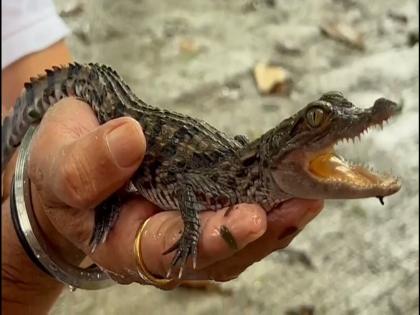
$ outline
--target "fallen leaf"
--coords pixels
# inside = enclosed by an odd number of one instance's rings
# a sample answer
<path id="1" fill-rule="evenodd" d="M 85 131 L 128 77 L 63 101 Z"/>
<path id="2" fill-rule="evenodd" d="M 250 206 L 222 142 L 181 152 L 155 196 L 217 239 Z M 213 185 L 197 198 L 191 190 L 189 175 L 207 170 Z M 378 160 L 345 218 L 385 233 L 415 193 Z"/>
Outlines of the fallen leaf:
<path id="1" fill-rule="evenodd" d="M 262 94 L 268 94 L 289 95 L 291 89 L 292 83 L 291 77 L 289 72 L 285 69 L 279 66 L 272 66 L 262 63 L 260 63 L 255 66 L 254 71 L 255 80 L 259 91 Z"/>
<path id="2" fill-rule="evenodd" d="M 344 43 L 352 47 L 362 50 L 366 47 L 364 42 L 363 35 L 350 25 L 342 22 L 327 22 L 320 26 L 322 32 L 327 36 L 333 39 Z"/>

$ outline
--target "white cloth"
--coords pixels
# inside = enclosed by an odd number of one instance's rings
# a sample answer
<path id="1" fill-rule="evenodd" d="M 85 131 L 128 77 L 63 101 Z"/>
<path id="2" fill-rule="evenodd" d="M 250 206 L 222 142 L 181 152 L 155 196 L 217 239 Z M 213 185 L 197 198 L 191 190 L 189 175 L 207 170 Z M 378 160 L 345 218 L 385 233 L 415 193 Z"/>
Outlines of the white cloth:
<path id="1" fill-rule="evenodd" d="M 63 38 L 69 34 L 69 30 L 56 11 L 52 0 L 1 0 L 2 10 L 2 69 L 19 59 L 31 53 L 45 49 Z"/>

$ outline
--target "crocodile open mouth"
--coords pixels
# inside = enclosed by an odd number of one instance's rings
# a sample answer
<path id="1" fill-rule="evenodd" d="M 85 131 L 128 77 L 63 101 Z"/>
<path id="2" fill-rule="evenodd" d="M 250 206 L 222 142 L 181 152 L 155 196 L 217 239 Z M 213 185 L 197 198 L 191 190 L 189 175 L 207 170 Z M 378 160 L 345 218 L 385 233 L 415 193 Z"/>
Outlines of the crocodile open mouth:
<path id="1" fill-rule="evenodd" d="M 333 95 L 336 99 L 325 97 L 324 99 L 340 103 L 330 113 L 328 117 L 324 115 L 329 111 L 323 109 L 322 103 L 313 105 L 305 111 L 304 121 L 307 125 L 301 125 L 302 119 L 297 121 L 293 126 L 292 132 L 298 140 L 292 143 L 296 149 L 290 150 L 286 156 L 279 160 L 277 165 L 271 169 L 271 177 L 279 189 L 279 194 L 284 193 L 291 196 L 309 199 L 352 199 L 378 197 L 382 203 L 382 197 L 391 195 L 399 191 L 401 185 L 398 179 L 391 175 L 379 173 L 371 168 L 347 161 L 334 152 L 334 146 L 340 142 L 348 140 L 353 141 L 372 128 L 382 129 L 383 124 L 398 112 L 398 104 L 383 98 L 377 99 L 372 107 L 364 109 L 358 108 L 351 104 L 344 102 L 340 95 Z M 312 132 L 314 136 L 310 137 L 303 136 Z M 307 134 L 298 133 L 303 129 Z"/>
<path id="2" fill-rule="evenodd" d="M 399 187 L 398 180 L 393 176 L 386 174 L 382 174 L 372 169 L 346 161 L 331 151 L 317 156 L 309 162 L 308 170 L 312 175 L 317 177 L 320 180 L 338 183 L 345 183 L 353 186 L 357 186 L 361 189 L 381 188 L 388 189 L 394 186 L 396 190 Z M 394 192 L 394 189 L 390 189 Z"/>
<path id="3" fill-rule="evenodd" d="M 392 194 L 400 189 L 400 184 L 398 179 L 389 174 L 382 174 L 372 168 L 353 163 L 344 159 L 335 153 L 334 146 L 329 146 L 328 148 L 316 153 L 312 153 L 310 158 L 308 159 L 307 170 L 311 175 L 317 178 L 317 180 L 330 183 L 348 185 L 363 190 L 377 191 L 381 192 L 378 196 L 382 202 L 381 197 Z M 393 115 L 385 115 L 379 120 L 374 122 L 358 131 L 354 132 L 352 135 L 348 135 L 339 140 L 338 142 L 345 140 L 352 140 L 359 139 L 362 134 L 372 127 L 376 127 L 382 129 L 384 123 Z"/>

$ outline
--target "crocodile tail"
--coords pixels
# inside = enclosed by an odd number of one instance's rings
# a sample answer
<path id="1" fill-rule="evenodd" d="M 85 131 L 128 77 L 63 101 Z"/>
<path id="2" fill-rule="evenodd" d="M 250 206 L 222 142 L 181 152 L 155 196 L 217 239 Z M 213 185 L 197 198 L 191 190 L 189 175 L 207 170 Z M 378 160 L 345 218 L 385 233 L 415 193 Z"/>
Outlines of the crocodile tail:
<path id="1" fill-rule="evenodd" d="M 45 74 L 32 79 L 31 77 L 30 82 L 25 83 L 22 93 L 16 101 L 12 114 L 6 117 L 3 121 L 1 129 L 2 136 L 1 151 L 2 172 L 26 133 L 30 125 L 37 123 L 40 121 L 48 109 L 61 99 L 67 96 L 76 96 L 75 82 L 75 78 L 80 77 L 85 67 L 78 64 L 71 64 L 67 66 L 54 67 L 45 71 Z"/>

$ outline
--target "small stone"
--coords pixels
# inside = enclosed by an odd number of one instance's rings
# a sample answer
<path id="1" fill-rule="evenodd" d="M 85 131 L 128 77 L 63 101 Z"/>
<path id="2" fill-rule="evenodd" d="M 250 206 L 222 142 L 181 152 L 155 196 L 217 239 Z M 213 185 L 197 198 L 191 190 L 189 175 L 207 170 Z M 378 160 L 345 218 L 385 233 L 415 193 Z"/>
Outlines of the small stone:
<path id="1" fill-rule="evenodd" d="M 91 39 L 89 34 L 91 33 L 91 27 L 89 23 L 87 23 L 80 26 L 80 25 L 74 29 L 73 30 L 72 34 L 85 44 L 87 44 L 87 45 L 91 43 Z"/>
<path id="2" fill-rule="evenodd" d="M 302 52 L 302 51 L 298 45 L 294 43 L 288 42 L 278 42 L 275 46 L 276 51 L 277 51 L 282 54 L 295 55 L 301 54 Z"/>
<path id="3" fill-rule="evenodd" d="M 179 48 L 180 52 L 190 54 L 195 54 L 200 51 L 200 46 L 192 39 L 184 38 L 186 39 L 182 39 L 179 44 Z"/>
<path id="4" fill-rule="evenodd" d="M 408 19 L 407 15 L 406 15 L 402 12 L 392 11 L 392 10 L 387 13 L 388 17 L 395 21 L 399 22 L 400 23 L 406 24 L 408 23 Z"/>
<path id="5" fill-rule="evenodd" d="M 287 310 L 285 314 L 286 315 L 314 315 L 315 313 L 315 307 L 312 305 L 303 305 L 296 308 Z"/>
<path id="6" fill-rule="evenodd" d="M 66 17 L 77 16 L 84 12 L 84 3 L 80 2 L 71 2 L 67 4 L 65 8 L 60 11 L 59 14 L 62 17 Z"/>
<path id="7" fill-rule="evenodd" d="M 407 38 L 408 44 L 411 48 L 419 42 L 419 33 L 417 29 L 416 31 L 412 31 L 408 33 L 408 40 Z"/>

